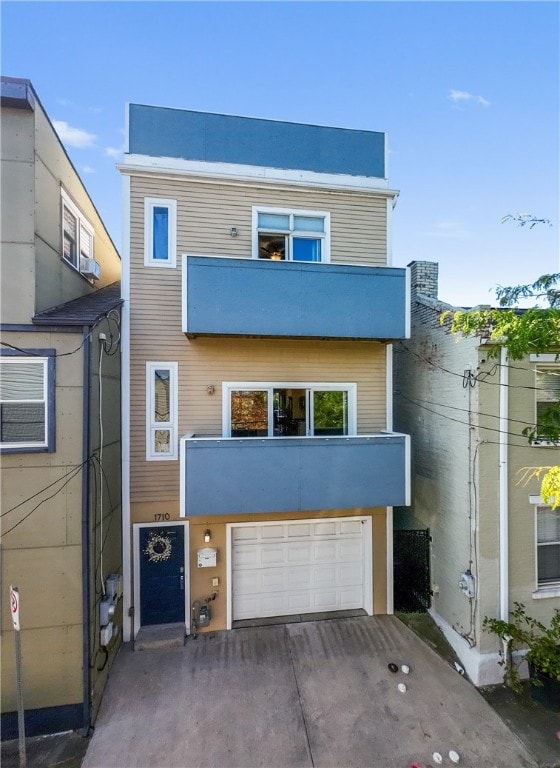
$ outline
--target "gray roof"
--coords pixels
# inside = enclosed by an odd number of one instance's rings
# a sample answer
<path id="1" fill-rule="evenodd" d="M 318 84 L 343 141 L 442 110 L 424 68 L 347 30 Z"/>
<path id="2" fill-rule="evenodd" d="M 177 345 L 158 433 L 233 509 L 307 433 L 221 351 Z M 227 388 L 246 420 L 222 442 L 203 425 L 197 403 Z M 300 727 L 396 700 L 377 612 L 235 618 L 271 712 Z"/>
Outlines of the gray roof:
<path id="1" fill-rule="evenodd" d="M 72 325 L 81 326 L 94 324 L 97 320 L 122 304 L 120 293 L 120 280 L 93 292 L 55 307 L 48 309 L 36 314 L 32 319 L 34 325 Z"/>

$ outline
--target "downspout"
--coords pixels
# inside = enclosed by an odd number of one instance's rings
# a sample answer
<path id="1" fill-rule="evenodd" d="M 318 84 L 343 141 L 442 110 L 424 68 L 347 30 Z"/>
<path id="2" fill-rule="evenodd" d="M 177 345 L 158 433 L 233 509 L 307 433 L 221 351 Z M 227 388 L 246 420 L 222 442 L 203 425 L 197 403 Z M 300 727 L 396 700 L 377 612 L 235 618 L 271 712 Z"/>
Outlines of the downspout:
<path id="1" fill-rule="evenodd" d="M 508 379 L 509 373 L 506 347 L 502 347 L 500 351 L 499 417 L 499 597 L 499 616 L 501 620 L 508 621 L 509 617 L 509 556 L 508 552 L 509 546 L 508 523 L 509 512 L 508 507 Z"/>
<path id="2" fill-rule="evenodd" d="M 82 460 L 82 512 L 81 523 L 82 545 L 82 615 L 83 651 L 83 723 L 85 734 L 89 731 L 91 714 L 90 659 L 90 628 L 89 624 L 90 602 L 90 588 L 89 579 L 90 575 L 89 528 L 89 460 L 90 434 L 90 357 L 91 351 L 90 330 L 89 326 L 83 326 L 83 415 L 82 419 L 83 427 Z"/>

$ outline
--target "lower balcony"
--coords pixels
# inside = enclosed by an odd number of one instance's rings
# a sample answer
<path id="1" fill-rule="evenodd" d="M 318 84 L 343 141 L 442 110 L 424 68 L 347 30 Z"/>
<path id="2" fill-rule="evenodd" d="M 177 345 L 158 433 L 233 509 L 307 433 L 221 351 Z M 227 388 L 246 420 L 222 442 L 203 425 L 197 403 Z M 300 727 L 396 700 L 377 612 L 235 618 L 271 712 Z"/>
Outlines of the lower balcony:
<path id="1" fill-rule="evenodd" d="M 186 515 L 190 516 L 250 513 L 268 513 L 408 505 L 410 492 L 410 465 L 409 436 L 398 433 L 381 433 L 348 437 L 228 438 L 189 436 L 181 440 L 182 476 Z"/>

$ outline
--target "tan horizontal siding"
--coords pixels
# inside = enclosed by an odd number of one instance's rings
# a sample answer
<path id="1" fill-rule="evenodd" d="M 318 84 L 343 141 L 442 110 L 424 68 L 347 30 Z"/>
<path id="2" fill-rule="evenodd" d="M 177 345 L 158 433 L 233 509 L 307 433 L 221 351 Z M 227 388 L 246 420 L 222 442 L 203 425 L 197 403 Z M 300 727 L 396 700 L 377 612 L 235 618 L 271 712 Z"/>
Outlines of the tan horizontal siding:
<path id="1" fill-rule="evenodd" d="M 222 414 L 221 386 L 223 381 L 265 381 L 348 382 L 357 384 L 358 432 L 364 434 L 386 427 L 385 376 L 385 349 L 381 344 L 362 342 L 201 338 L 189 341 L 181 331 L 181 269 L 144 268 L 144 197 L 176 198 L 178 219 L 177 254 L 190 253 L 252 257 L 252 205 L 327 211 L 331 213 L 331 258 L 333 262 L 386 264 L 386 200 L 382 196 L 251 183 L 212 183 L 201 179 L 133 177 L 131 181 L 131 499 L 158 502 L 177 499 L 179 492 L 179 461 L 146 461 L 145 414 L 145 361 L 179 362 L 179 436 L 189 432 L 220 435 Z M 232 225 L 238 228 L 238 236 L 232 239 L 230 232 Z M 215 386 L 215 395 L 206 394 L 209 383 Z"/>
<path id="2" fill-rule="evenodd" d="M 131 352 L 131 494 L 133 500 L 160 500 L 177 498 L 179 490 L 179 462 L 145 461 L 145 363 L 150 360 L 179 362 L 179 436 L 191 432 L 208 435 L 221 435 L 222 421 L 222 381 L 344 382 L 357 384 L 358 434 L 365 434 L 385 428 L 385 347 L 377 343 L 246 339 L 218 339 L 202 338 L 190 341 L 181 334 L 160 332 L 156 325 L 147 325 L 134 336 Z M 210 383 L 215 386 L 215 393 L 208 396 L 207 387 Z"/>
<path id="3" fill-rule="evenodd" d="M 212 183 L 183 177 L 172 179 L 133 177 L 131 183 L 131 258 L 133 266 L 143 263 L 144 197 L 172 198 L 177 200 L 177 254 L 194 253 L 251 257 L 252 239 L 252 205 L 326 211 L 331 213 L 331 260 L 336 263 L 350 263 L 355 262 L 386 265 L 386 198 L 375 193 L 358 194 L 341 191 L 328 191 L 269 185 Z M 229 233 L 232 226 L 237 227 L 238 236 L 233 239 Z"/>

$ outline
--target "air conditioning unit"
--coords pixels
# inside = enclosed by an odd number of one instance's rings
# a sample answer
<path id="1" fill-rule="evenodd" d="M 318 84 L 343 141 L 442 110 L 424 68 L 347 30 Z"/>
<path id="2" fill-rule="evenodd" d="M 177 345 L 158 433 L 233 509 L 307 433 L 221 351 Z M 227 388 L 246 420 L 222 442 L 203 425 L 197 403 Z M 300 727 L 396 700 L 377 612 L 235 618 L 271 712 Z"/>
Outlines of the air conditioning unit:
<path id="1" fill-rule="evenodd" d="M 80 270 L 83 275 L 95 279 L 100 279 L 100 265 L 92 258 L 80 257 Z"/>

